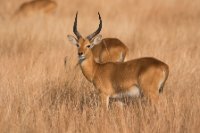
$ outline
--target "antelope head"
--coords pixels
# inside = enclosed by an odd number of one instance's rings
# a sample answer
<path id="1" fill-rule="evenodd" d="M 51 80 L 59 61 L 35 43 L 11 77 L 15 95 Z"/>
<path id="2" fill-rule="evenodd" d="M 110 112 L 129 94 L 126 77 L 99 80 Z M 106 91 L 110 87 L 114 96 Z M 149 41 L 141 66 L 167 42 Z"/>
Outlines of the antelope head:
<path id="1" fill-rule="evenodd" d="M 101 17 L 99 13 L 98 11 L 98 13 L 100 22 L 99 25 L 98 29 L 93 33 L 89 35 L 85 38 L 83 38 L 81 34 L 78 32 L 77 27 L 77 19 L 78 13 L 77 11 L 76 15 L 73 28 L 73 31 L 76 36 L 77 37 L 75 37 L 71 35 L 69 35 L 67 36 L 69 41 L 73 44 L 77 46 L 78 50 L 78 56 L 80 61 L 82 61 L 90 57 L 92 53 L 91 48 L 95 45 L 99 44 L 101 42 L 102 36 L 99 34 L 102 28 L 102 22 Z"/>

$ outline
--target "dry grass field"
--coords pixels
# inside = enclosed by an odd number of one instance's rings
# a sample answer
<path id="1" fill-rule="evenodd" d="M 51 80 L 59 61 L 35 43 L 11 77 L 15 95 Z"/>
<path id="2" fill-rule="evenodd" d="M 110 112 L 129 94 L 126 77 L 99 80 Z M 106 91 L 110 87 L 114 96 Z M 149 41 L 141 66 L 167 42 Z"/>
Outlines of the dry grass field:
<path id="1" fill-rule="evenodd" d="M 25 0 L 1 0 L 0 3 L 0 133 L 30 133 L 34 132 L 49 133 L 65 132 L 70 133 L 76 132 L 91 133 L 157 133 L 196 133 L 200 132 L 200 0 L 151 0 L 147 1 L 143 0 L 91 0 L 79 1 L 65 0 L 56 0 L 58 7 L 55 13 L 51 15 L 38 14 L 26 18 L 12 19 L 11 17 L 17 9 Z M 100 109 L 98 105 L 98 96 L 92 84 L 87 81 L 81 72 L 79 67 L 75 67 L 78 60 L 76 48 L 67 41 L 67 34 L 73 34 L 72 29 L 75 14 L 78 9 L 79 13 L 78 29 L 85 36 L 93 32 L 98 26 L 98 19 L 97 12 L 100 11 L 103 21 L 103 28 L 101 34 L 105 37 L 116 37 L 121 39 L 130 49 L 128 59 L 132 59 L 142 57 L 149 56 L 157 58 L 168 64 L 170 69 L 170 74 L 165 86 L 164 91 L 157 106 L 153 107 L 145 103 L 143 99 L 133 99 L 126 104 L 123 110 L 118 109 L 115 104 L 111 104 L 110 110 L 106 112 Z M 64 60 L 65 56 L 67 61 L 64 67 Z"/>

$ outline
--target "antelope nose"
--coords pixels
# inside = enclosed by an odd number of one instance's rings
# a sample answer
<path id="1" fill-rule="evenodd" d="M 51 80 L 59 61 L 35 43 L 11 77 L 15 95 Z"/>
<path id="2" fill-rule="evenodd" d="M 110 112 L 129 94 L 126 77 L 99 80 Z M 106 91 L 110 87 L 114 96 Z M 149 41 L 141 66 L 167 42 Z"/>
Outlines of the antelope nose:
<path id="1" fill-rule="evenodd" d="M 78 52 L 79 57 L 80 56 L 83 55 L 83 52 Z"/>

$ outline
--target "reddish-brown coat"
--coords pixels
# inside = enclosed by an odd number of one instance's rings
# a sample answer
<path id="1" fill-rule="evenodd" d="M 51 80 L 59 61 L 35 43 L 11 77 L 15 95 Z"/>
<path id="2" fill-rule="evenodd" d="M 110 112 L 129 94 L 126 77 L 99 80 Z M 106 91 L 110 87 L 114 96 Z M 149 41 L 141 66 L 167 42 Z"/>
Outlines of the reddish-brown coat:
<path id="1" fill-rule="evenodd" d="M 102 102 L 106 104 L 107 108 L 108 106 L 108 101 L 109 97 L 111 97 L 119 93 L 123 93 L 127 92 L 133 87 L 137 87 L 141 93 L 154 103 L 158 101 L 160 89 L 163 87 L 168 77 L 169 71 L 168 65 L 162 62 L 157 59 L 150 57 L 141 58 L 132 60 L 125 62 L 117 62 L 97 63 L 94 58 L 93 50 L 87 47 L 89 45 L 93 45 L 87 40 L 83 39 L 79 39 L 78 44 L 79 45 L 78 49 L 78 53 L 82 52 L 85 58 L 85 59 L 80 62 L 81 69 L 84 75 L 89 81 L 93 83 L 96 89 L 98 89 L 101 97 Z M 101 45 L 103 44 L 98 44 Z"/>

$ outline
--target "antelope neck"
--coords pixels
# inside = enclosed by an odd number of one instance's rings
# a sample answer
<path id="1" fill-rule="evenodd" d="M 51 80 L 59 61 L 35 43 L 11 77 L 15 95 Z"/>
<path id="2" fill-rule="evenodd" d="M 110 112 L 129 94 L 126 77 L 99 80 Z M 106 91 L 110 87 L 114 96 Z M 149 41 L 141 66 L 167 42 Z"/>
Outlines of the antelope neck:
<path id="1" fill-rule="evenodd" d="M 94 61 L 93 57 L 89 57 L 91 58 L 88 58 L 82 61 L 80 64 L 81 69 L 84 75 L 87 79 L 88 80 L 91 82 L 93 81 L 95 74 L 98 68 L 98 64 Z"/>

